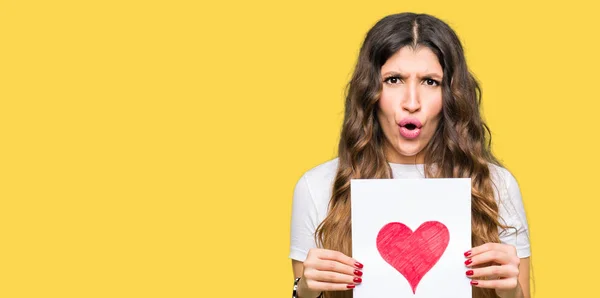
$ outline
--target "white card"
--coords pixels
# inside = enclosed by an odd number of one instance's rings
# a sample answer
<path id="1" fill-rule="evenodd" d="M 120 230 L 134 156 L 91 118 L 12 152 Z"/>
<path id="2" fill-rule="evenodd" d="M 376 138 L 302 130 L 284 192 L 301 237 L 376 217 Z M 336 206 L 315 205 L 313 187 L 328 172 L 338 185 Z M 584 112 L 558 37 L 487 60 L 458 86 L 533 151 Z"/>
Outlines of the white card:
<path id="1" fill-rule="evenodd" d="M 351 179 L 352 250 L 354 258 L 363 264 L 363 282 L 354 288 L 354 298 L 397 298 L 412 297 L 419 298 L 472 297 L 472 287 L 466 273 L 464 252 L 471 250 L 471 178 L 453 178 L 437 179 Z"/>

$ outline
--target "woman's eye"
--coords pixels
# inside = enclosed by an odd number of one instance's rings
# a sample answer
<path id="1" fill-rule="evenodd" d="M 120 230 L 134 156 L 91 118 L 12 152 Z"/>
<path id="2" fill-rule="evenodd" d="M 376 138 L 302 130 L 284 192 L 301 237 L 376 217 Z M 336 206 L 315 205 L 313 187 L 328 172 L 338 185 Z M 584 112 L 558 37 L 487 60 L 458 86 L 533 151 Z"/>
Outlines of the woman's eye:
<path id="1" fill-rule="evenodd" d="M 432 86 L 438 86 L 439 84 L 439 82 L 435 80 L 431 79 L 426 79 L 425 82 L 427 85 Z"/>
<path id="2" fill-rule="evenodd" d="M 398 77 L 390 77 L 386 79 L 385 82 L 391 84 L 396 84 L 400 82 L 400 78 Z"/>

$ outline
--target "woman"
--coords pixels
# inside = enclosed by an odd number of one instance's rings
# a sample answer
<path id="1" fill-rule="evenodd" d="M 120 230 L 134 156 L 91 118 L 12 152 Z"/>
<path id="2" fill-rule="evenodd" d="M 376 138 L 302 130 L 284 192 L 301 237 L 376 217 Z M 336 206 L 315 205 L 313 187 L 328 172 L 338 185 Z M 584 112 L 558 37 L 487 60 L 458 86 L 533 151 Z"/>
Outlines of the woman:
<path id="1" fill-rule="evenodd" d="M 356 67 L 349 85 L 345 105 L 345 114 L 337 158 L 311 169 L 300 178 L 294 192 L 291 237 L 291 253 L 295 282 L 296 296 L 301 298 L 328 297 L 352 297 L 352 289 L 362 283 L 363 264 L 351 257 L 350 178 L 472 178 L 472 250 L 465 252 L 465 274 L 470 277 L 474 297 L 529 297 L 529 260 L 530 252 L 527 223 L 517 182 L 510 172 L 501 166 L 491 152 L 489 130 L 479 114 L 480 88 L 467 67 L 462 46 L 455 32 L 441 20 L 426 14 L 401 13 L 383 18 L 368 33 L 361 49 Z"/>

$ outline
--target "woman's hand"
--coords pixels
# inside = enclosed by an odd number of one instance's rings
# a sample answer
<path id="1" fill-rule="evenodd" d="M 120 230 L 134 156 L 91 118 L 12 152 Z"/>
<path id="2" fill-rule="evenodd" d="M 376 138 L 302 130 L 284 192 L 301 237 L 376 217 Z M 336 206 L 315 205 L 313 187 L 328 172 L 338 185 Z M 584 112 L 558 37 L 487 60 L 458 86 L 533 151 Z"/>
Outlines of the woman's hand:
<path id="1" fill-rule="evenodd" d="M 298 294 L 299 298 L 309 298 L 316 297 L 323 291 L 340 291 L 353 289 L 358 284 L 362 282 L 362 271 L 363 265 L 352 258 L 340 252 L 331 250 L 314 248 L 309 251 L 306 259 L 303 263 L 303 273 L 299 283 Z"/>
<path id="2" fill-rule="evenodd" d="M 517 254 L 515 247 L 507 244 L 491 243 L 486 244 L 476 247 L 464 254 L 468 259 L 464 262 L 469 269 L 466 273 L 471 280 L 471 285 L 482 288 L 493 288 L 500 297 L 523 297 L 518 282 L 520 259 Z"/>

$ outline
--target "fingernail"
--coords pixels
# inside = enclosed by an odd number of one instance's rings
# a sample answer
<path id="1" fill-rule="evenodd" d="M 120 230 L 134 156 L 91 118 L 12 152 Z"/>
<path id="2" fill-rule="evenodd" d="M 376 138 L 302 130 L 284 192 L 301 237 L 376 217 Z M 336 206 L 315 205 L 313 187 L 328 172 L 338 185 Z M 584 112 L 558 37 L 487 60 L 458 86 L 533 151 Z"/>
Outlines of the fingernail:
<path id="1" fill-rule="evenodd" d="M 358 262 L 356 262 L 355 265 L 355 267 L 359 268 L 363 268 L 363 264 L 362 264 Z"/>
<path id="2" fill-rule="evenodd" d="M 474 274 L 473 270 L 468 270 L 467 272 L 466 270 L 466 275 L 469 276 L 473 275 Z"/>
<path id="3" fill-rule="evenodd" d="M 478 282 L 473 280 L 469 283 L 472 285 L 478 285 Z"/>
<path id="4" fill-rule="evenodd" d="M 355 270 L 354 273 L 354 274 L 358 276 L 362 276 L 363 274 L 363 272 L 359 270 Z"/>
<path id="5" fill-rule="evenodd" d="M 350 289 L 355 288 L 355 285 L 353 284 L 348 284 L 347 287 L 348 288 Z"/>
<path id="6" fill-rule="evenodd" d="M 470 256 L 472 252 L 471 251 L 470 249 L 469 251 L 465 252 L 464 255 L 466 257 Z"/>
<path id="7" fill-rule="evenodd" d="M 362 278 L 358 277 L 356 277 L 352 280 L 356 283 L 361 283 L 362 282 Z"/>
<path id="8" fill-rule="evenodd" d="M 470 265 L 472 263 L 472 259 L 469 259 L 465 261 L 465 265 Z"/>

